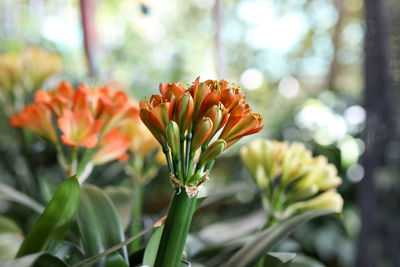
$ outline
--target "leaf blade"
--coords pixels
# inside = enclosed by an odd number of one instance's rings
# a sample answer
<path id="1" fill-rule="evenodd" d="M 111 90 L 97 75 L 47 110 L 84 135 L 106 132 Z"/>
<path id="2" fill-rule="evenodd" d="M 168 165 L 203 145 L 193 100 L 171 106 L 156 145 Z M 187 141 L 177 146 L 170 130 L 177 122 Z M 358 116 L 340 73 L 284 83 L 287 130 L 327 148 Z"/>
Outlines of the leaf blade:
<path id="1" fill-rule="evenodd" d="M 152 235 L 145 249 L 145 250 L 143 258 L 143 265 L 146 265 L 152 267 L 154 266 L 156 256 L 164 227 L 162 226 L 158 228 L 157 228 Z"/>
<path id="2" fill-rule="evenodd" d="M 25 255 L 42 251 L 46 248 L 52 238 L 57 238 L 62 239 L 71 225 L 79 206 L 80 190 L 79 183 L 75 176 L 65 180 L 58 188 L 49 203 L 24 240 L 17 254 L 17 258 Z"/>
<path id="3" fill-rule="evenodd" d="M 81 191 L 81 199 L 78 213 L 77 220 L 82 242 L 87 256 L 90 257 L 98 254 L 113 246 L 122 242 L 125 240 L 124 233 L 116 209 L 108 195 L 104 191 L 97 187 L 92 185 L 83 185 Z M 118 250 L 127 263 L 128 261 L 128 254 L 125 246 Z M 105 264 L 106 259 L 103 259 L 100 265 Z"/>
<path id="4" fill-rule="evenodd" d="M 239 267 L 250 266 L 263 256 L 274 247 L 274 245 L 294 231 L 301 225 L 312 219 L 317 217 L 334 213 L 333 211 L 321 210 L 316 210 L 312 211 L 309 211 L 293 217 L 273 227 L 268 228 L 259 234 L 256 238 L 249 242 L 244 246 L 230 258 L 230 260 L 222 266 L 235 266 Z"/>

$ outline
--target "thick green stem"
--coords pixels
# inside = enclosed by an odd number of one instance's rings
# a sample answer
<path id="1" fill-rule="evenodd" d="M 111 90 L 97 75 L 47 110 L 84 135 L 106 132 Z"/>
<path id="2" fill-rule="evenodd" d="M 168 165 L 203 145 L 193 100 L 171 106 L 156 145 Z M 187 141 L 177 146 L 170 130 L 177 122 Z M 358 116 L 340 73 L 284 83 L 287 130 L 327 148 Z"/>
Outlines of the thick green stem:
<path id="1" fill-rule="evenodd" d="M 130 234 L 131 236 L 135 235 L 141 231 L 142 229 L 142 213 L 143 205 L 144 189 L 145 185 L 134 184 L 134 193 L 133 200 L 132 213 L 132 217 L 130 229 Z M 129 248 L 129 254 L 131 254 L 136 251 L 140 249 L 142 240 L 139 238 L 132 242 Z"/>
<path id="2" fill-rule="evenodd" d="M 171 267 L 180 266 L 184 247 L 191 223 L 192 217 L 195 210 L 197 195 L 190 199 L 184 189 L 176 188 L 172 200 L 170 204 L 166 221 L 162 235 L 154 266 Z"/>

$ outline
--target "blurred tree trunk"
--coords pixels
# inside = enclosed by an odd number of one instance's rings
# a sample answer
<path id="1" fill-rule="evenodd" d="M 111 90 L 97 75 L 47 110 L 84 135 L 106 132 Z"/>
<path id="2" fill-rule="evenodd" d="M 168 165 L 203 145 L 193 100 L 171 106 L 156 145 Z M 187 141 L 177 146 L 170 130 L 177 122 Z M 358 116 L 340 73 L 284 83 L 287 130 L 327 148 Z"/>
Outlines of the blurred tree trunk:
<path id="1" fill-rule="evenodd" d="M 338 13 L 338 19 L 333 31 L 333 33 L 332 40 L 334 49 L 332 63 L 331 61 L 331 66 L 330 71 L 328 77 L 328 88 L 331 90 L 336 90 L 334 82 L 338 72 L 339 72 L 340 66 L 337 59 L 338 52 L 340 48 L 341 35 L 344 21 L 347 15 L 347 12 L 344 6 L 343 0 L 335 0 L 334 3 L 336 9 Z"/>
<path id="2" fill-rule="evenodd" d="M 396 129 L 395 114 L 394 108 L 396 101 L 389 69 L 389 38 L 388 18 L 385 5 L 386 0 L 364 0 L 366 25 L 365 48 L 365 84 L 364 105 L 367 112 L 366 128 L 364 132 L 365 150 L 362 160 L 365 171 L 365 175 L 358 188 L 357 199 L 361 214 L 362 225 L 358 243 L 356 265 L 360 267 L 391 266 L 400 266 L 400 247 L 398 231 L 398 223 L 395 218 L 399 212 L 399 203 L 395 197 L 398 193 L 396 186 L 398 176 L 389 174 L 392 167 L 389 163 L 389 151 L 393 143 Z"/>
<path id="3" fill-rule="evenodd" d="M 215 60 L 217 72 L 217 78 L 219 79 L 223 79 L 225 75 L 225 71 L 224 52 L 222 38 L 222 28 L 223 20 L 222 15 L 223 17 L 222 10 L 222 0 L 216 0 L 214 6 L 214 17 L 215 33 L 214 37 L 215 55 Z"/>
<path id="4" fill-rule="evenodd" d="M 96 8 L 97 0 L 80 0 L 81 9 L 81 13 L 84 42 L 85 52 L 90 76 L 96 76 L 98 73 L 97 67 L 95 63 L 94 54 L 96 47 L 97 37 L 95 16 L 96 12 Z"/>

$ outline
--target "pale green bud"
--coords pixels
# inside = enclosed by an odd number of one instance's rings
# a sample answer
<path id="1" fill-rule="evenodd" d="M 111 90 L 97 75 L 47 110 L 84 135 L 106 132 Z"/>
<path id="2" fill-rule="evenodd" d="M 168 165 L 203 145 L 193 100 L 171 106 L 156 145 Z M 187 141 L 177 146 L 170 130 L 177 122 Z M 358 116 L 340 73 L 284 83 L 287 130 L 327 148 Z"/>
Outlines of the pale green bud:
<path id="1" fill-rule="evenodd" d="M 339 213 L 342 211 L 343 205 L 343 199 L 339 193 L 334 189 L 331 189 L 309 200 L 301 202 L 296 203 L 290 207 L 292 209 L 296 211 L 320 210 L 329 210 L 334 211 Z"/>
<path id="2" fill-rule="evenodd" d="M 172 155 L 176 157 L 179 157 L 180 153 L 180 135 L 179 128 L 176 122 L 174 121 L 169 121 L 166 127 L 166 131 L 167 141 L 169 146 L 171 150 Z"/>

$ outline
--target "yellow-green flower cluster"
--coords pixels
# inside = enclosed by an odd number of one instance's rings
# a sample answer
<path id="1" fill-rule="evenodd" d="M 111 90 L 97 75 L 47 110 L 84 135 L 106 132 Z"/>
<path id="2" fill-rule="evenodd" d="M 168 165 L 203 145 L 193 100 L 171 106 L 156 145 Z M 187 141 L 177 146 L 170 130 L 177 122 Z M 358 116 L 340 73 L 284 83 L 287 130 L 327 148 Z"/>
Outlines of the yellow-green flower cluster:
<path id="1" fill-rule="evenodd" d="M 47 52 L 38 48 L 30 47 L 19 53 L 12 52 L 0 55 L 0 89 L 8 91 L 15 90 L 15 86 L 22 87 L 26 90 L 33 90 L 38 88 L 49 77 L 57 73 L 60 73 L 63 69 L 62 57 L 59 54 Z"/>
<path id="2" fill-rule="evenodd" d="M 330 164 L 325 157 L 321 156 L 313 157 L 310 151 L 305 148 L 301 143 L 292 143 L 264 140 L 253 140 L 248 146 L 241 148 L 241 158 L 255 182 L 262 192 L 262 197 L 273 215 L 274 213 L 277 218 L 285 218 L 297 212 L 315 209 L 332 210 L 337 212 L 341 212 L 343 204 L 343 198 L 337 193 L 336 189 L 342 182 L 341 178 L 337 176 L 337 170 L 334 165 Z"/>
<path id="3" fill-rule="evenodd" d="M 20 52 L 11 52 L 0 55 L 0 100 L 4 107 L 5 112 L 10 116 L 27 104 L 33 96 L 33 92 L 40 88 L 48 78 L 63 71 L 63 62 L 61 56 L 55 53 L 50 53 L 35 47 L 29 47 Z"/>

